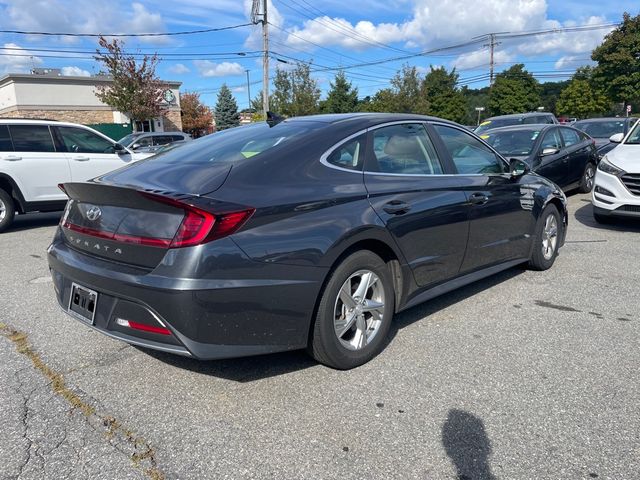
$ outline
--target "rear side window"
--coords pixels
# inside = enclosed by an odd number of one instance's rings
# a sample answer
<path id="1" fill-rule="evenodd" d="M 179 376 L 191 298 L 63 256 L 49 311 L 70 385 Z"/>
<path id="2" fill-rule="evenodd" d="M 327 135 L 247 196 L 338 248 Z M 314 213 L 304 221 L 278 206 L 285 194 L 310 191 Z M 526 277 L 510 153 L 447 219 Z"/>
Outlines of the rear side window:
<path id="1" fill-rule="evenodd" d="M 506 165 L 491 149 L 473 136 L 456 128 L 442 125 L 434 125 L 435 129 L 442 139 L 453 160 L 459 174 L 499 174 L 506 172 Z"/>
<path id="2" fill-rule="evenodd" d="M 7 125 L 0 125 L 0 151 L 13 151 L 13 146 Z"/>
<path id="3" fill-rule="evenodd" d="M 106 139 L 88 130 L 72 127 L 57 127 L 67 152 L 78 153 L 115 153 L 114 144 Z"/>
<path id="4" fill-rule="evenodd" d="M 566 128 L 560 129 L 562 137 L 564 141 L 565 146 L 569 146 L 574 145 L 580 143 L 581 139 L 576 131 Z"/>
<path id="5" fill-rule="evenodd" d="M 546 133 L 543 139 L 541 147 L 543 149 L 549 148 L 553 148 L 559 150 L 562 148 L 562 145 L 559 133 L 557 128 L 554 128 Z"/>
<path id="6" fill-rule="evenodd" d="M 363 164 L 364 156 L 365 135 L 361 135 L 355 139 L 345 142 L 334 150 L 327 158 L 327 162 L 338 167 L 361 172 Z"/>
<path id="7" fill-rule="evenodd" d="M 373 131 L 373 152 L 371 170 L 383 173 L 410 175 L 422 175 L 443 174 L 442 168 L 433 146 L 422 124 L 401 124 L 380 128 Z"/>
<path id="8" fill-rule="evenodd" d="M 171 138 L 171 141 L 181 141 L 185 139 L 185 137 L 177 135 L 173 135 L 169 138 Z"/>
<path id="9" fill-rule="evenodd" d="M 15 151 L 34 152 L 55 152 L 53 140 L 48 126 L 44 125 L 10 125 L 9 128 Z"/>

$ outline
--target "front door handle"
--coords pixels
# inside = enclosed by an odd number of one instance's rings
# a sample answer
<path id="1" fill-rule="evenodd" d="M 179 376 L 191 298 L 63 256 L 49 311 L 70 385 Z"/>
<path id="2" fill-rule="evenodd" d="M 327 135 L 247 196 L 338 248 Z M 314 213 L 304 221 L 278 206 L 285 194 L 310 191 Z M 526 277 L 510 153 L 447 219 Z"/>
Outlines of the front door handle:
<path id="1" fill-rule="evenodd" d="M 76 161 L 80 161 L 85 162 L 83 161 L 88 161 L 91 159 L 87 156 L 76 156 L 72 158 L 74 159 L 72 160 Z"/>
<path id="2" fill-rule="evenodd" d="M 470 195 L 469 200 L 470 203 L 474 205 L 482 205 L 486 204 L 489 200 L 488 196 L 482 193 L 477 192 Z"/>
<path id="3" fill-rule="evenodd" d="M 383 205 L 383 210 L 387 213 L 393 215 L 401 215 L 407 213 L 411 208 L 409 204 L 405 202 L 397 200 L 393 200 Z"/>
<path id="4" fill-rule="evenodd" d="M 22 160 L 22 157 L 13 155 L 9 155 L 5 157 L 4 156 L 4 160 L 9 161 L 18 161 Z"/>

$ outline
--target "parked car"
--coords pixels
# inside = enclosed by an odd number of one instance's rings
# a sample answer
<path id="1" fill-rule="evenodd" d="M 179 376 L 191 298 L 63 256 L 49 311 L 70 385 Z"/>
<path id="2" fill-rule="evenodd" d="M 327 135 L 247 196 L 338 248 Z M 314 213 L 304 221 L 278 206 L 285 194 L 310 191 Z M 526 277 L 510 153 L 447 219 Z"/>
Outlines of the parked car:
<path id="1" fill-rule="evenodd" d="M 584 194 L 592 190 L 598 157 L 594 142 L 588 135 L 571 127 L 551 125 L 522 125 L 494 129 L 486 132 L 480 136 L 508 159 L 515 158 L 525 161 L 533 171 L 549 179 L 567 191 L 577 188 Z"/>
<path id="2" fill-rule="evenodd" d="M 559 123 L 554 114 L 547 112 L 533 112 L 529 113 L 515 114 L 491 117 L 481 123 L 474 131 L 478 135 L 488 130 L 496 128 L 515 125 L 536 124 L 557 124 Z"/>
<path id="3" fill-rule="evenodd" d="M 625 135 L 618 133 L 610 138 L 611 142 L 617 145 L 614 149 L 605 154 L 598 166 L 592 198 L 594 216 L 595 220 L 601 223 L 607 223 L 614 217 L 629 217 L 640 218 L 640 122 L 636 122 L 630 131 Z"/>
<path id="4" fill-rule="evenodd" d="M 381 351 L 394 314 L 451 290 L 523 262 L 540 271 L 551 267 L 565 236 L 567 222 L 566 197 L 555 184 L 529 171 L 522 161 L 509 162 L 465 127 L 437 118 L 414 115 L 362 113 L 312 116 L 252 124 L 213 134 L 86 183 L 70 182 L 63 184 L 70 199 L 47 255 L 57 298 L 64 311 L 105 334 L 138 345 L 202 359 L 246 356 L 307 347 L 316 360 L 342 370 L 363 364 Z"/>
<path id="5" fill-rule="evenodd" d="M 596 147 L 600 158 L 614 148 L 617 144 L 608 140 L 611 136 L 621 132 L 625 136 L 638 119 L 634 117 L 607 117 L 605 118 L 596 118 L 577 121 L 572 126 L 584 132 L 594 139 L 596 143 Z"/>
<path id="6" fill-rule="evenodd" d="M 58 188 L 58 184 L 71 181 L 84 181 L 151 155 L 132 152 L 104 135 L 88 127 L 72 123 L 43 120 L 17 119 L 0 119 L 0 232 L 4 231 L 12 222 L 16 213 L 63 210 L 67 199 L 66 195 Z"/>
<path id="7" fill-rule="evenodd" d="M 175 143 L 184 143 L 191 140 L 191 135 L 181 132 L 134 132 L 117 141 L 124 146 L 136 152 L 156 153 L 161 147 Z"/>

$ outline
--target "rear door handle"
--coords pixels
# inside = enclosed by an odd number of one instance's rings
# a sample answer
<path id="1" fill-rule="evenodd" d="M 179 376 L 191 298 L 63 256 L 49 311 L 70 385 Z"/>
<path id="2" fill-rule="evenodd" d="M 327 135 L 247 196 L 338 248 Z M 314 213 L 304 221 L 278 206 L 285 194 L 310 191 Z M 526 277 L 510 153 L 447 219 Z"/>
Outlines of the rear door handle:
<path id="1" fill-rule="evenodd" d="M 74 159 L 72 160 L 77 161 L 88 161 L 91 159 L 87 156 L 76 156 L 72 158 Z"/>
<path id="2" fill-rule="evenodd" d="M 472 193 L 469 198 L 469 202 L 474 205 L 482 205 L 486 204 L 489 200 L 488 196 L 482 193 Z"/>
<path id="3" fill-rule="evenodd" d="M 393 215 L 401 215 L 408 212 L 411 208 L 409 204 L 405 202 L 397 200 L 393 200 L 383 205 L 383 210 L 387 213 Z"/>
<path id="4" fill-rule="evenodd" d="M 5 157 L 4 156 L 4 160 L 9 161 L 18 161 L 22 160 L 22 157 L 13 155 L 9 155 Z"/>

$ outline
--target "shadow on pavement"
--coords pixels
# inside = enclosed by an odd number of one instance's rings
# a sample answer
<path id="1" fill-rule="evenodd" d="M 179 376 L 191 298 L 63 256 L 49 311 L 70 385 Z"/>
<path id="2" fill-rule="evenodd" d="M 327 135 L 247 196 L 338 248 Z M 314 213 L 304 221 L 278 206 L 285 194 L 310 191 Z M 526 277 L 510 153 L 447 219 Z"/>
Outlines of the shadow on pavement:
<path id="1" fill-rule="evenodd" d="M 458 480 L 495 480 L 496 478 L 491 472 L 488 460 L 492 452 L 491 442 L 486 434 L 484 425 L 481 419 L 472 414 L 462 410 L 450 409 L 447 419 L 442 428 L 442 442 L 446 452 L 456 467 Z"/>
<path id="2" fill-rule="evenodd" d="M 54 226 L 59 223 L 62 214 L 61 210 L 60 212 L 35 213 L 16 215 L 12 224 L 6 231 L 6 233 L 16 232 L 34 228 L 43 227 Z"/>
<path id="3" fill-rule="evenodd" d="M 142 352 L 170 365 L 206 375 L 210 375 L 238 382 L 248 382 L 290 373 L 319 365 L 302 350 L 235 359 L 203 361 L 138 347 L 134 347 Z M 436 298 L 426 303 L 412 308 L 395 316 L 389 333 L 387 342 L 391 342 L 399 330 L 425 317 L 459 301 L 515 277 L 525 271 L 520 267 L 515 267 L 483 280 Z"/>
<path id="4" fill-rule="evenodd" d="M 640 219 L 626 218 L 611 218 L 609 224 L 601 224 L 596 222 L 593 216 L 593 207 L 591 203 L 585 203 L 585 205 L 579 208 L 574 214 L 575 220 L 586 226 L 602 230 L 621 231 L 640 232 Z"/>

